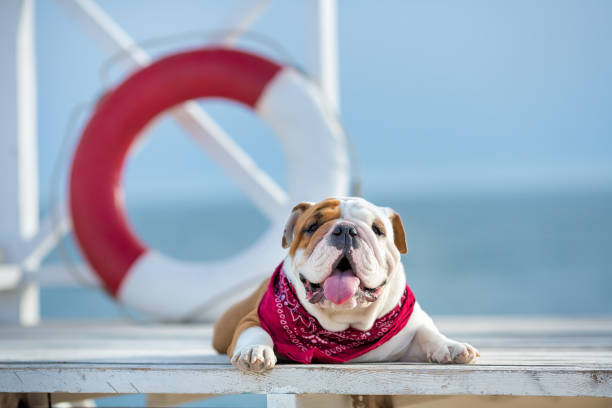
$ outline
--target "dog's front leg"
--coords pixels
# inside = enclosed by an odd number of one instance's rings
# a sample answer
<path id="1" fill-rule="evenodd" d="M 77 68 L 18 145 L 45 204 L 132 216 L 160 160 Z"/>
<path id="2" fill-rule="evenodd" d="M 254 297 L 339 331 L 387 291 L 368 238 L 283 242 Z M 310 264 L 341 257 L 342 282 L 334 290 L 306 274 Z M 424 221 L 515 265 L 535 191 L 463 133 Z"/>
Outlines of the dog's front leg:
<path id="1" fill-rule="evenodd" d="M 471 362 L 479 356 L 478 350 L 469 344 L 456 341 L 448 338 L 441 333 L 435 325 L 433 321 L 418 305 L 410 319 L 415 319 L 420 323 L 408 350 L 402 359 L 404 361 L 425 361 L 437 363 L 457 363 L 461 364 Z"/>
<path id="2" fill-rule="evenodd" d="M 244 371 L 248 371 L 261 372 L 273 368 L 277 361 L 273 348 L 273 341 L 269 334 L 260 327 L 250 327 L 241 333 L 237 341 L 231 361 L 234 366 Z"/>

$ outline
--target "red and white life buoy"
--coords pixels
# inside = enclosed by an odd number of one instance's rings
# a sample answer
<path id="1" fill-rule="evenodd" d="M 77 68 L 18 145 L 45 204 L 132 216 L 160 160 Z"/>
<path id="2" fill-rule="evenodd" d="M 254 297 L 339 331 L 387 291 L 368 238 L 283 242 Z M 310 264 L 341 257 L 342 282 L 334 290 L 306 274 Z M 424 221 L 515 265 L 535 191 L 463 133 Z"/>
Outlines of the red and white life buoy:
<path id="1" fill-rule="evenodd" d="M 107 290 L 120 301 L 160 320 L 213 320 L 234 299 L 245 295 L 242 290 L 266 276 L 283 256 L 280 244 L 284 222 L 292 203 L 308 200 L 318 200 L 327 196 L 347 194 L 348 164 L 345 138 L 340 127 L 324 104 L 319 91 L 309 80 L 292 68 L 246 52 L 222 48 L 206 48 L 171 55 L 151 64 L 131 75 L 101 101 L 86 126 L 74 156 L 70 177 L 70 204 L 73 226 L 78 243 L 88 262 L 104 283 Z M 188 100 L 211 97 L 224 98 L 241 103 L 253 109 L 277 134 L 287 157 L 288 168 L 287 211 L 272 220 L 271 226 L 259 241 L 242 253 L 226 261 L 194 263 L 176 260 L 145 246 L 132 231 L 126 218 L 121 187 L 122 168 L 127 155 L 139 134 L 151 120 L 164 111 Z"/>

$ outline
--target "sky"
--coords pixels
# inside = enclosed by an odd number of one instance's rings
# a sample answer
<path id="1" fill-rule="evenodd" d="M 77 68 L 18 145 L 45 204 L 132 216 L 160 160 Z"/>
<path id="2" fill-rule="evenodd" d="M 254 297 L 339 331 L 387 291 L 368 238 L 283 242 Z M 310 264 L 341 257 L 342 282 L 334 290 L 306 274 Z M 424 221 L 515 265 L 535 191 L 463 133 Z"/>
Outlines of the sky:
<path id="1" fill-rule="evenodd" d="M 382 1 L 340 0 L 338 14 L 341 119 L 359 157 L 363 190 L 368 194 L 403 196 L 431 192 L 485 192 L 612 188 L 612 2 L 604 0 L 541 1 Z M 57 189 L 50 176 L 56 164 L 65 177 L 70 149 L 60 156 L 62 140 L 73 144 L 92 109 L 77 107 L 94 102 L 105 89 L 130 74 L 118 64 L 111 65 L 105 82 L 100 78 L 111 57 L 61 8 L 60 1 L 36 1 L 36 49 L 38 100 L 39 166 L 41 201 L 46 202 L 52 189 Z M 152 200 L 205 198 L 215 200 L 242 197 L 240 192 L 203 151 L 169 119 L 160 120 L 151 131 L 149 139 L 130 157 L 123 180 L 129 200 Z M 237 1 L 148 1 L 98 0 L 103 9 L 155 57 L 207 44 L 214 37 L 209 33 L 223 28 Z M 296 66 L 305 66 L 307 33 L 304 1 L 273 1 L 251 30 L 268 38 L 274 48 L 248 38 L 240 43 L 241 47 Z M 287 164 L 272 131 L 256 115 L 239 105 L 217 100 L 201 104 L 266 171 L 283 186 Z M 77 129 L 66 131 L 70 115 L 80 112 Z M 179 40 L 177 34 L 202 30 L 201 35 Z"/>

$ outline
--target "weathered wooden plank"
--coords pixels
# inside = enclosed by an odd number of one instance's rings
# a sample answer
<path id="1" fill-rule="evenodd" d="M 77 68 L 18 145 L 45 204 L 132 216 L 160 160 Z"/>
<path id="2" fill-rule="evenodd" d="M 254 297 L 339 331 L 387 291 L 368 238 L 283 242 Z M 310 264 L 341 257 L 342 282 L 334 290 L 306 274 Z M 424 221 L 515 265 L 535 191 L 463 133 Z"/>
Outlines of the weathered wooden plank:
<path id="1" fill-rule="evenodd" d="M 564 347 L 568 345 L 584 347 L 612 347 L 612 318 L 580 318 L 488 317 L 484 318 L 466 317 L 438 317 L 436 321 L 441 330 L 450 336 L 462 339 L 484 347 L 521 347 L 527 345 L 531 347 Z M 67 340 L 88 342 L 92 340 L 141 341 L 150 341 L 167 339 L 184 341 L 191 340 L 209 343 L 212 335 L 212 327 L 208 325 L 141 325 L 124 322 L 62 322 L 42 325 L 30 328 L 3 326 L 0 330 L 0 342 L 12 340 L 22 341 Z"/>
<path id="2" fill-rule="evenodd" d="M 514 335 L 519 334 L 531 335 L 536 334 L 542 334 L 553 335 L 558 332 L 564 335 L 573 334 L 588 334 L 598 333 L 612 335 L 612 317 L 607 316 L 595 317 L 527 316 L 435 316 L 434 320 L 442 332 L 482 334 L 501 333 Z"/>
<path id="3" fill-rule="evenodd" d="M 0 331 L 0 362 L 103 362 L 126 363 L 211 363 L 220 357 L 212 357 L 215 353 L 210 344 L 210 334 L 208 329 L 176 327 L 163 328 L 154 326 L 138 329 L 127 327 L 120 329 L 114 328 L 107 330 L 64 329 L 60 330 L 41 330 L 37 328 Z M 482 352 L 481 364 L 521 364 L 528 361 L 562 365 L 577 362 L 584 362 L 592 364 L 610 364 L 612 347 L 598 337 L 568 337 L 567 341 L 559 342 L 553 338 L 522 339 L 512 342 L 512 338 L 495 338 L 499 341 L 482 342 L 468 336 L 463 339 L 479 347 Z M 610 342 L 612 337 L 602 338 Z"/>
<path id="4" fill-rule="evenodd" d="M 452 319 L 446 317 L 435 319 L 442 332 L 455 336 L 465 336 L 482 339 L 500 338 L 505 339 L 555 339 L 604 338 L 608 339 L 612 337 L 612 319 L 571 318 L 567 319 L 555 318 L 552 322 L 542 318 L 485 318 L 457 317 Z M 50 338 L 65 338 L 68 331 L 73 339 L 110 338 L 138 339 L 143 338 L 179 338 L 210 339 L 212 332 L 212 325 L 156 325 L 136 324 L 129 322 L 110 322 L 103 321 L 94 323 L 88 322 L 69 322 L 47 323 L 34 327 L 25 328 L 20 326 L 2 326 L 0 333 L 0 341 L 5 339 Z"/>
<path id="5" fill-rule="evenodd" d="M 598 319 L 482 318 L 442 319 L 440 326 L 448 335 L 472 342 L 481 349 L 482 356 L 476 364 L 461 366 L 398 363 L 349 365 L 280 365 L 270 372 L 262 375 L 240 373 L 231 366 L 227 357 L 216 355 L 210 345 L 212 329 L 207 325 L 182 326 L 107 324 L 54 324 L 31 328 L 7 327 L 0 328 L 0 392 L 139 393 L 227 393 L 246 392 L 282 394 L 297 393 L 448 395 L 452 394 L 491 395 L 574 396 L 612 396 L 612 319 Z"/>
<path id="6" fill-rule="evenodd" d="M 570 347 L 587 349 L 588 348 L 612 348 L 612 336 L 602 336 L 596 335 L 586 336 L 582 335 L 568 336 L 525 336 L 508 334 L 507 336 L 483 336 L 467 334 L 451 334 L 450 337 L 459 340 L 468 342 L 480 348 L 487 347 L 522 348 L 543 348 L 547 349 L 554 348 L 565 348 Z"/>
<path id="7" fill-rule="evenodd" d="M 133 365 L 129 366 L 77 364 L 53 365 L 0 365 L 0 382 L 3 392 L 48 392 L 145 393 L 210 393 L 217 394 L 243 392 L 280 394 L 295 393 L 441 395 L 517 395 L 540 396 L 591 396 L 612 397 L 612 369 L 546 366 L 450 366 L 417 364 L 325 365 L 309 366 L 299 365 L 282 365 L 265 374 L 244 374 L 228 365 Z"/>
<path id="8" fill-rule="evenodd" d="M 492 334 L 528 335 L 539 334 L 553 335 L 557 333 L 565 335 L 612 334 L 612 317 L 554 317 L 510 316 L 434 316 L 435 323 L 442 331 L 451 333 Z M 204 333 L 210 335 L 212 331 L 212 326 L 207 324 L 187 324 L 183 325 L 173 324 L 164 325 L 160 324 L 140 324 L 129 321 L 63 321 L 45 322 L 35 327 L 26 329 L 44 332 L 50 334 L 63 332 L 68 329 L 75 330 L 80 333 L 95 333 L 111 335 L 117 333 L 126 333 L 145 336 L 149 333 L 156 333 L 163 336 L 180 334 L 184 335 Z M 20 326 L 8 326 L 2 326 L 0 337 L 5 337 L 11 333 L 21 335 L 24 328 Z"/>
<path id="9" fill-rule="evenodd" d="M 0 364 L 54 364 L 59 365 L 67 363 L 128 365 L 133 364 L 163 365 L 176 364 L 212 364 L 229 365 L 228 356 L 218 355 L 208 348 L 203 347 L 199 348 L 187 346 L 176 342 L 168 342 L 166 346 L 157 344 L 155 348 L 147 347 L 139 348 L 131 347 L 127 348 L 118 343 L 115 347 L 111 344 L 109 349 L 66 349 L 53 351 L 49 349 L 37 349 L 25 348 L 17 350 L 0 350 Z M 482 348 L 481 356 L 476 363 L 470 366 L 481 365 L 534 366 L 534 365 L 563 366 L 612 367 L 612 350 L 602 349 L 593 349 L 583 350 L 570 348 L 549 350 L 517 349 L 496 349 Z M 106 346 L 100 343 L 100 347 Z"/>

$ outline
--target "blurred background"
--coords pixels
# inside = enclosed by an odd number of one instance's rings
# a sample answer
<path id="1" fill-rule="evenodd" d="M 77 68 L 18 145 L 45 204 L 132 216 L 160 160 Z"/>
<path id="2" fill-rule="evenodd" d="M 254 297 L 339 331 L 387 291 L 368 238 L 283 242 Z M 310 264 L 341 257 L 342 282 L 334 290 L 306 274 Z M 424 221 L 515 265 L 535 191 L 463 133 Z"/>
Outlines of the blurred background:
<path id="1" fill-rule="evenodd" d="M 599 316 L 612 314 L 612 25 L 612 2 L 606 0 L 470 1 L 338 0 L 339 117 L 353 149 L 351 170 L 355 191 L 376 204 L 393 207 L 404 219 L 409 251 L 403 258 L 409 283 L 422 306 L 433 315 L 495 315 Z M 270 226 L 269 221 L 191 138 L 167 117 L 160 118 L 129 158 L 123 180 L 130 223 L 147 245 L 181 260 L 225 260 L 252 246 Z M 35 0 L 34 4 L 39 192 L 41 220 L 64 201 L 70 158 L 83 128 L 100 96 L 133 72 L 124 68 L 125 56 L 108 54 L 67 11 L 70 0 Z M 217 42 L 232 26 L 232 14 L 257 0 L 226 1 L 200 0 L 97 0 L 97 4 L 154 58 Z M 238 47 L 305 70 L 312 27 L 308 27 L 309 0 L 261 0 L 263 12 L 237 43 Z M 228 101 L 208 100 L 198 102 L 280 187 L 287 188 L 287 162 L 274 132 L 250 110 Z M 124 318 L 147 323 L 150 318 L 117 303 L 95 285 L 40 285 L 40 310 L 43 323 L 58 320 L 94 321 Z M 42 271 L 69 270 L 84 263 L 70 235 L 45 259 Z M 196 406 L 265 406 L 265 396 L 239 395 L 209 400 Z M 143 406 L 143 395 L 97 400 L 98 406 Z M 10 235 L 9 228 L 0 224 L 0 239 Z M 37 307 L 36 293 L 24 292 L 26 297 Z M 13 106 L 6 106 L 0 113 L 11 116 Z M 1 46 L 11 49 L 9 41 L 0 36 Z M 41 272 L 32 279 L 48 280 Z"/>
<path id="2" fill-rule="evenodd" d="M 341 120 L 357 154 L 362 195 L 377 204 L 393 207 L 401 215 L 406 229 L 409 253 L 403 257 L 408 280 L 420 303 L 432 314 L 466 314 L 599 315 L 612 313 L 612 72 L 612 3 L 606 0 L 524 1 L 344 1 L 338 3 L 338 31 Z M 166 118 L 157 121 L 146 142 L 130 157 L 124 178 L 130 222 L 147 244 L 181 260 L 207 260 L 227 258 L 254 243 L 267 227 L 267 220 L 183 131 Z M 129 74 L 94 43 L 55 1 L 35 2 L 40 196 L 43 216 L 65 192 L 67 163 L 61 140 L 74 144 L 95 102 L 105 89 Z M 99 5 L 152 55 L 159 56 L 210 42 L 228 14 L 237 1 L 144 1 L 98 0 Z M 251 29 L 258 35 L 241 38 L 239 46 L 302 68 L 307 31 L 304 25 L 305 1 L 272 1 Z M 249 110 L 227 101 L 207 100 L 200 103 L 279 185 L 286 186 L 286 161 L 273 132 Z M 58 287 L 41 289 L 41 319 L 72 318 L 112 318 L 128 315 L 141 318 L 136 312 L 119 308 L 108 296 L 95 289 Z M 63 261 L 55 251 L 45 262 L 56 264 Z M 79 264 L 79 254 L 71 249 L 71 260 Z M 68 123 L 70 116 L 77 118 L 71 130 Z M 52 177 L 57 165 L 62 177 Z"/>

